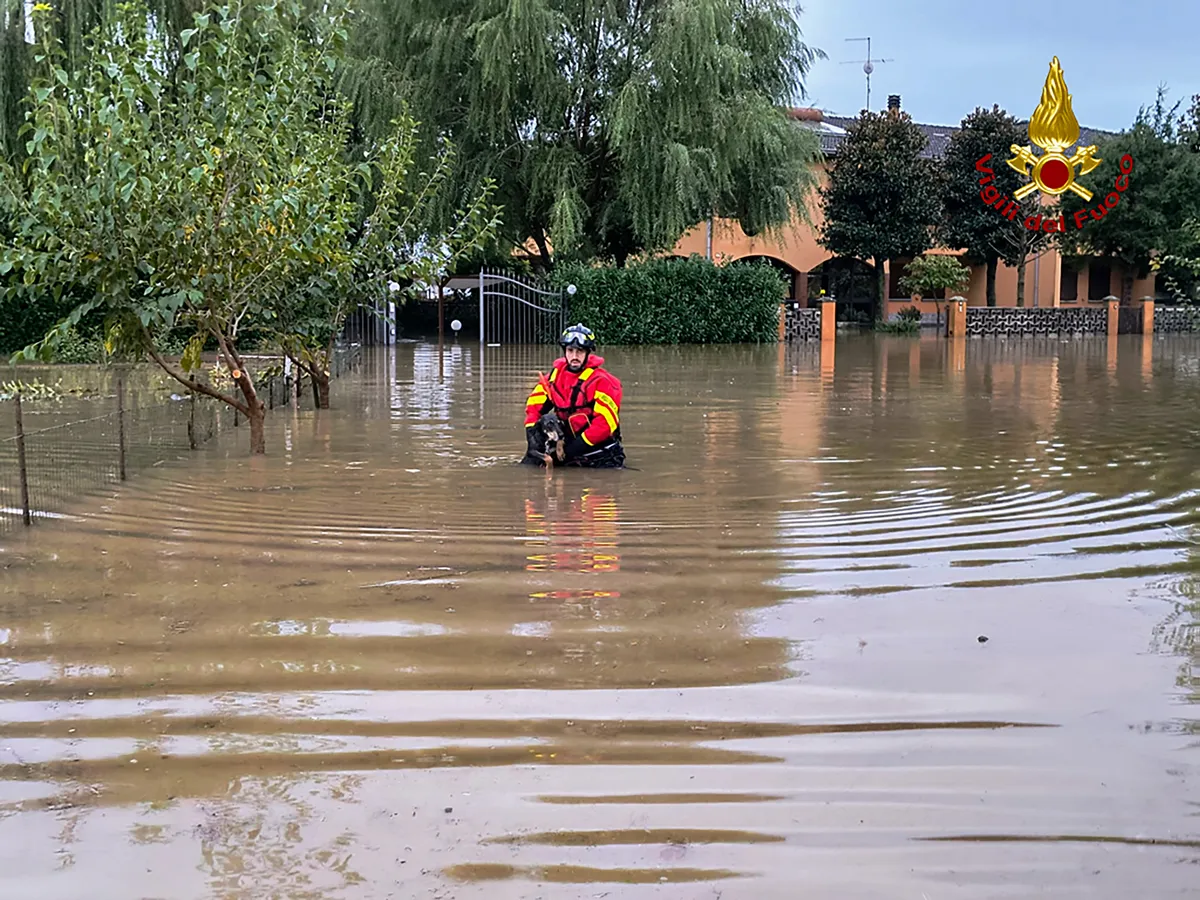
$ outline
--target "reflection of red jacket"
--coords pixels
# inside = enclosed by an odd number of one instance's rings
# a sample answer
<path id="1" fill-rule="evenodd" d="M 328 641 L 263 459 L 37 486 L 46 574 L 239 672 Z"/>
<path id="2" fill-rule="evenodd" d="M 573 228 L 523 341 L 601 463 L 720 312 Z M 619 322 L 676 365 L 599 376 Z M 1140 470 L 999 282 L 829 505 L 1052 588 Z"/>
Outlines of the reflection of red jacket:
<path id="1" fill-rule="evenodd" d="M 617 540 L 617 504 L 612 496 L 587 492 L 577 501 L 573 501 L 568 512 L 549 521 L 530 499 L 525 500 L 525 512 L 528 536 L 545 548 L 547 552 L 527 555 L 526 571 L 555 570 L 585 572 L 617 571 L 621 568 Z"/>
<path id="2" fill-rule="evenodd" d="M 565 357 L 557 359 L 548 380 L 549 390 L 540 381 L 527 400 L 525 422 L 527 428 L 532 427 L 541 415 L 553 408 L 570 429 L 573 435 L 581 438 L 589 446 L 601 446 L 614 438 L 620 440 L 619 419 L 622 388 L 618 379 L 602 368 L 604 357 L 590 354 L 583 369 L 577 374 L 567 369 Z"/>

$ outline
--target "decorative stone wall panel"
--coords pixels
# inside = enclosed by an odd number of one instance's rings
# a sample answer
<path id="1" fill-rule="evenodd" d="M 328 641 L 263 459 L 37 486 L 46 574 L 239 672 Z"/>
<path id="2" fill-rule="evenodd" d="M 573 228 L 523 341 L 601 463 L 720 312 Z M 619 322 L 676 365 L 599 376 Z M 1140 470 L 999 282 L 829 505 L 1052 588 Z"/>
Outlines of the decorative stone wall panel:
<path id="1" fill-rule="evenodd" d="M 1153 332 L 1158 333 L 1189 333 L 1200 332 L 1200 309 L 1189 307 L 1166 307 L 1156 306 L 1153 315 Z"/>
<path id="2" fill-rule="evenodd" d="M 787 342 L 820 340 L 821 334 L 821 308 L 814 307 L 797 308 L 796 303 L 786 303 L 785 338 Z"/>
<path id="3" fill-rule="evenodd" d="M 1007 307 L 967 307 L 966 331 L 968 336 L 1047 335 L 1076 334 L 1107 334 L 1107 309 L 1086 307 L 1039 307 L 1029 308 Z"/>

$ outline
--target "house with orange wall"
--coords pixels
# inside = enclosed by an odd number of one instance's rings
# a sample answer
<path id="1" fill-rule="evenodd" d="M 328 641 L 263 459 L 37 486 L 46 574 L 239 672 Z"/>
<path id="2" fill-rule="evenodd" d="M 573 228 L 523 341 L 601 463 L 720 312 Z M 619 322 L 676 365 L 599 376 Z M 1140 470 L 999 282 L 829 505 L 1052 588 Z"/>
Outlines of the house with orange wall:
<path id="1" fill-rule="evenodd" d="M 762 258 L 778 268 L 789 285 L 789 298 L 805 304 L 822 290 L 839 300 L 839 317 L 854 308 L 868 308 L 874 287 L 874 270 L 860 261 L 835 257 L 816 241 L 822 219 L 820 195 L 814 192 L 809 203 L 807 223 L 798 217 L 776 236 L 747 236 L 734 220 L 711 220 L 697 225 L 682 236 L 669 255 L 685 257 L 695 254 L 721 262 Z M 1068 306 L 1102 302 L 1110 294 L 1125 303 L 1156 294 L 1154 277 L 1138 278 L 1113 259 L 1093 258 L 1081 265 L 1064 261 L 1057 249 L 1051 248 L 1026 259 L 1025 306 Z M 794 108 L 788 112 L 799 125 L 818 132 L 823 153 L 819 176 L 822 183 L 853 118 L 828 116 L 818 109 Z M 885 319 L 906 307 L 915 305 L 924 313 L 935 314 L 944 297 L 914 299 L 899 287 L 908 260 L 892 260 L 885 264 L 887 296 Z M 996 301 L 998 306 L 1017 306 L 1017 269 L 1000 262 L 996 276 Z M 957 127 L 919 124 L 929 140 L 924 154 L 931 159 L 941 157 Z M 962 292 L 972 306 L 986 306 L 986 266 L 970 266 L 971 274 L 968 288 Z M 1103 132 L 1081 128 L 1081 143 L 1093 143 Z M 936 249 L 929 252 L 963 257 L 963 251 Z M 900 97 L 892 94 L 887 101 L 890 109 L 899 109 Z"/>

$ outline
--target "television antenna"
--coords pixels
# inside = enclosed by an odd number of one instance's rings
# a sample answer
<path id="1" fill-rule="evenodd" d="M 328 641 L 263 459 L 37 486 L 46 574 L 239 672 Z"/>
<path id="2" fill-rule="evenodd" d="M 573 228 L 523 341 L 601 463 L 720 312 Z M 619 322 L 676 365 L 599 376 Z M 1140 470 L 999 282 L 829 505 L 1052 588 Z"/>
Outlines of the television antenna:
<path id="1" fill-rule="evenodd" d="M 870 111 L 870 93 L 871 89 L 870 84 L 871 74 L 873 73 L 875 64 L 895 61 L 891 58 L 883 59 L 873 59 L 871 56 L 871 37 L 858 37 L 854 38 L 848 38 L 844 41 L 850 42 L 865 41 L 867 45 L 867 53 L 865 61 L 861 64 L 866 77 L 866 109 Z M 857 64 L 857 61 L 845 61 L 840 64 Z"/>

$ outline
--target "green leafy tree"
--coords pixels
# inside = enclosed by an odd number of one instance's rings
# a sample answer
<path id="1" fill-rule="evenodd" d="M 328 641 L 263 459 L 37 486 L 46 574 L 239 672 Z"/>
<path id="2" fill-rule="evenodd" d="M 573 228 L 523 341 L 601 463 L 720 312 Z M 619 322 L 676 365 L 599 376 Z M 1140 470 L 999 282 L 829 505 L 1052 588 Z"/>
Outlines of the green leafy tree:
<path id="1" fill-rule="evenodd" d="M 9 246 L 0 250 L 0 274 L 19 268 L 24 283 L 90 291 L 90 296 L 42 340 L 19 354 L 27 358 L 44 355 L 91 310 L 104 310 L 108 346 L 130 355 L 146 354 L 180 383 L 236 407 L 249 420 L 252 453 L 265 453 L 264 406 L 237 342 L 245 327 L 270 312 L 267 303 L 305 273 L 340 268 L 354 201 L 346 184 L 363 173 L 342 163 L 348 113 L 327 85 L 344 32 L 336 15 L 321 22 L 305 21 L 297 5 L 265 3 L 256 7 L 224 6 L 195 18 L 195 27 L 182 33 L 183 53 L 173 65 L 169 40 L 154 30 L 144 6 L 123 5 L 97 35 L 82 69 L 65 70 L 63 48 L 44 24 L 49 10 L 39 10 L 38 30 L 43 74 L 32 82 L 26 165 L 3 173 L 18 226 Z M 205 343 L 215 344 L 230 388 L 194 379 Z M 163 336 L 182 325 L 194 334 L 177 365 L 163 356 Z M 320 25 L 314 41 L 305 32 Z"/>
<path id="2" fill-rule="evenodd" d="M 988 185 L 1009 198 L 1025 181 L 1006 162 L 1011 144 L 1025 145 L 1028 141 L 1024 126 L 996 105 L 990 110 L 977 108 L 962 120 L 960 129 L 952 135 L 942 162 L 944 219 L 939 231 L 939 240 L 947 247 L 965 250 L 969 262 L 986 265 L 986 301 L 988 306 L 996 306 L 996 275 L 1000 260 L 1020 268 L 1018 294 L 1023 296 L 1023 267 L 1035 235 L 1026 238 L 1019 234 L 1027 210 L 1035 210 L 1036 199 L 1025 201 L 1015 222 L 1001 215 L 982 201 L 980 180 L 991 175 Z M 988 160 L 980 165 L 991 171 L 981 172 L 976 163 L 989 156 Z"/>
<path id="3" fill-rule="evenodd" d="M 929 161 L 920 157 L 928 141 L 907 113 L 895 111 L 874 114 L 864 109 L 839 146 L 823 194 L 824 219 L 818 241 L 833 253 L 875 263 L 876 287 L 872 318 L 879 319 L 885 292 L 885 263 L 892 258 L 918 256 L 933 245 L 933 229 L 940 210 L 939 173 Z"/>
<path id="4" fill-rule="evenodd" d="M 408 87 L 416 115 L 435 133 L 450 136 L 461 151 L 454 194 L 486 177 L 496 178 L 498 200 L 504 206 L 503 235 L 514 246 L 534 245 L 544 267 L 555 257 L 604 258 L 623 264 L 630 255 L 672 246 L 684 231 L 711 216 L 735 218 L 749 234 L 785 225 L 805 210 L 819 154 L 817 136 L 788 119 L 782 108 L 803 94 L 802 79 L 819 53 L 802 43 L 796 12 L 786 0 L 611 0 L 597 3 L 586 0 L 371 0 L 357 32 L 355 53 L 364 61 L 343 89 L 384 105 L 395 98 L 382 85 L 399 76 Z M 359 109 L 364 121 L 381 117 L 368 102 Z"/>
<path id="5" fill-rule="evenodd" d="M 1148 276 L 1155 256 L 1187 255 L 1193 238 L 1184 226 L 1189 220 L 1200 219 L 1200 156 L 1189 147 L 1190 132 L 1180 133 L 1175 116 L 1179 103 L 1168 109 L 1161 89 L 1152 108 L 1141 108 L 1131 129 L 1097 142 L 1097 155 L 1103 162 L 1089 175 L 1088 184 L 1094 195 L 1088 202 L 1072 193 L 1064 194 L 1062 205 L 1066 226 L 1063 249 L 1119 260 L 1135 278 Z M 1115 191 L 1122 158 L 1128 154 L 1134 162 L 1125 191 Z M 1104 211 L 1105 198 L 1112 192 L 1120 197 L 1115 207 Z M 1082 228 L 1075 229 L 1074 214 L 1081 213 Z"/>
<path id="6" fill-rule="evenodd" d="M 970 270 L 953 257 L 941 254 L 917 256 L 906 267 L 906 275 L 902 277 L 900 283 L 904 290 L 924 296 L 929 296 L 939 290 L 954 291 L 962 289 L 968 282 L 970 277 Z"/>
<path id="7" fill-rule="evenodd" d="M 1151 261 L 1151 269 L 1156 273 L 1159 286 L 1175 301 L 1191 305 L 1200 301 L 1200 220 L 1190 220 L 1184 224 L 1178 251 L 1174 253 L 1156 255 Z"/>
<path id="8" fill-rule="evenodd" d="M 393 122 L 392 133 L 373 154 L 372 181 L 378 188 L 364 198 L 365 217 L 355 223 L 338 267 L 321 269 L 280 296 L 267 315 L 275 345 L 317 384 L 317 408 L 329 407 L 330 363 L 334 345 L 349 312 L 364 303 L 385 308 L 388 300 L 403 300 L 404 294 L 394 288 L 439 281 L 455 270 L 463 259 L 481 251 L 493 240 L 498 228 L 500 211 L 491 201 L 494 186 L 486 181 L 446 223 L 439 214 L 454 163 L 454 148 L 444 142 L 429 171 L 425 171 L 418 135 L 418 123 L 409 116 Z"/>

